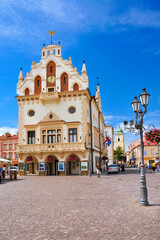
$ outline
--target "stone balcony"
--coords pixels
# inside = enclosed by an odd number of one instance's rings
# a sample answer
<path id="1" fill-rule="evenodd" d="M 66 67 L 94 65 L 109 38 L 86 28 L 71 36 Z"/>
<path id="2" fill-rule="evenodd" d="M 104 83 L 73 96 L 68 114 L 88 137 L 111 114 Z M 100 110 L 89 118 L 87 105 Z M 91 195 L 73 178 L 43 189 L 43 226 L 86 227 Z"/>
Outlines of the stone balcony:
<path id="1" fill-rule="evenodd" d="M 44 153 L 49 152 L 47 153 L 60 152 L 72 152 L 72 151 L 76 152 L 80 151 L 84 152 L 86 150 L 85 148 L 85 144 L 82 142 L 74 142 L 72 143 L 64 143 L 46 144 L 32 144 L 22 145 L 18 145 L 17 151 L 15 151 L 19 154 L 26 153 Z"/>
<path id="2" fill-rule="evenodd" d="M 51 102 L 59 101 L 60 100 L 58 92 L 49 92 L 45 93 L 41 92 L 40 95 L 40 100 L 43 102 L 41 103 L 45 103 L 47 101 L 53 101 Z"/>

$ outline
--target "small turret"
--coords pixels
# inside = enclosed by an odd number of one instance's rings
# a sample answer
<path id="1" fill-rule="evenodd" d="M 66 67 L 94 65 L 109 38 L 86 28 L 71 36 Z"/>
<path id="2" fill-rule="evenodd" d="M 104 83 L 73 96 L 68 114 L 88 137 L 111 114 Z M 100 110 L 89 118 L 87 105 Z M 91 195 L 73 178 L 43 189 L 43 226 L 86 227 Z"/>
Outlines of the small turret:
<path id="1" fill-rule="evenodd" d="M 81 70 L 82 75 L 87 74 L 86 68 L 85 61 L 83 61 L 82 72 Z"/>
<path id="2" fill-rule="evenodd" d="M 23 81 L 23 75 L 22 68 L 20 68 L 19 79 L 18 77 L 20 83 L 21 82 Z"/>
<path id="3" fill-rule="evenodd" d="M 101 99 L 100 94 L 100 87 L 98 82 L 97 85 L 96 94 L 95 98 L 100 111 L 102 111 Z"/>

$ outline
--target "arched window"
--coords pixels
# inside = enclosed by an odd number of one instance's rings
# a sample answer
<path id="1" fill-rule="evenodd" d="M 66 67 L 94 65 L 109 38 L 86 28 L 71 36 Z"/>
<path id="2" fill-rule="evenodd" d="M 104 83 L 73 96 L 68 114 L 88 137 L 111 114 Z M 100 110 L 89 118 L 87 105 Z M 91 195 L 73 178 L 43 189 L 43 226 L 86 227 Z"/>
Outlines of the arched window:
<path id="1" fill-rule="evenodd" d="M 52 76 L 56 77 L 56 66 L 55 62 L 51 61 L 47 64 L 47 68 L 46 71 L 47 69 L 46 74 L 46 79 L 51 76 Z M 47 84 L 46 82 L 47 87 L 54 86 L 55 86 L 56 82 L 55 81 L 51 82 L 47 80 Z"/>
<path id="2" fill-rule="evenodd" d="M 39 94 L 41 91 L 41 77 L 39 76 L 38 75 L 35 79 L 35 94 Z"/>
<path id="3" fill-rule="evenodd" d="M 25 91 L 25 95 L 29 95 L 29 88 L 26 88 Z"/>
<path id="4" fill-rule="evenodd" d="M 61 91 L 68 91 L 68 77 L 67 73 L 63 73 L 61 77 Z"/>
<path id="5" fill-rule="evenodd" d="M 120 138 L 118 138 L 118 141 L 120 141 Z"/>
<path id="6" fill-rule="evenodd" d="M 79 90 L 79 86 L 76 82 L 73 87 L 73 91 Z"/>

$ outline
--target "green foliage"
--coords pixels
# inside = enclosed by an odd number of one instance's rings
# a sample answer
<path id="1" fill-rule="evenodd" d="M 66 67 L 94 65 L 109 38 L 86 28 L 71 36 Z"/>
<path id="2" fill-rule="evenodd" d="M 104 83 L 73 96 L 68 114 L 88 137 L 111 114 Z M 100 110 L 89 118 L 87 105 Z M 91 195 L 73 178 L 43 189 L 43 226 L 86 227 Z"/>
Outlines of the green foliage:
<path id="1" fill-rule="evenodd" d="M 114 150 L 114 159 L 118 159 L 116 160 L 121 161 L 125 160 L 125 152 L 121 149 L 123 148 L 119 146 L 115 149 L 117 150 Z"/>

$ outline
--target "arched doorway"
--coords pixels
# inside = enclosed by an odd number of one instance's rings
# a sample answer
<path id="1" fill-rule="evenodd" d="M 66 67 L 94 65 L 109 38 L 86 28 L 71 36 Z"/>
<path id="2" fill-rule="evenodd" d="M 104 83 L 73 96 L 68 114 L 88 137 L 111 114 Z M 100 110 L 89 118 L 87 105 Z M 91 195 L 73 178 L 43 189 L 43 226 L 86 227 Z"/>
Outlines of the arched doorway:
<path id="1" fill-rule="evenodd" d="M 31 156 L 27 156 L 25 160 L 26 164 L 26 168 L 27 174 L 37 174 L 37 164 L 38 162 L 36 158 Z"/>
<path id="2" fill-rule="evenodd" d="M 67 159 L 66 164 L 66 175 L 80 175 L 80 161 L 79 157 L 78 157 L 74 154 L 70 155 Z"/>
<path id="3" fill-rule="evenodd" d="M 50 155 L 48 156 L 47 157 L 45 163 L 46 174 L 49 175 L 58 175 L 58 160 L 55 156 L 51 155 Z"/>

